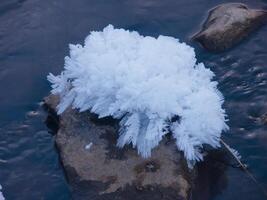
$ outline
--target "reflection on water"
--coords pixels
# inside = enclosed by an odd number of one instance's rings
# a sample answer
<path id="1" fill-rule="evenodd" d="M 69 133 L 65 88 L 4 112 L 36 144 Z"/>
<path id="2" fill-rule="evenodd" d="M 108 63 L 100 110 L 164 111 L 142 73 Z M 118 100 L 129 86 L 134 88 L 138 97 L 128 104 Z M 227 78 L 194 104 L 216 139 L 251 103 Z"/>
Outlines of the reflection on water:
<path id="1" fill-rule="evenodd" d="M 108 1 L 100 0 L 49 0 L 45 1 L 37 0 L 1 0 L 0 5 L 0 99 L 0 183 L 3 187 L 3 192 L 7 199 L 69 199 L 70 195 L 54 146 L 53 137 L 47 130 L 43 121 L 46 116 L 37 103 L 49 93 L 49 85 L 46 80 L 46 75 L 50 72 L 57 73 L 62 70 L 64 56 L 68 54 L 68 43 L 82 43 L 89 30 L 99 30 L 110 23 L 116 26 L 138 31 L 142 34 L 155 36 L 162 34 L 177 37 L 195 47 L 198 59 L 202 61 L 215 72 L 221 90 L 225 96 L 225 107 L 229 116 L 231 129 L 225 137 L 225 141 L 240 152 L 251 171 L 262 185 L 267 189 L 267 176 L 265 172 L 267 168 L 267 127 L 262 125 L 260 118 L 267 110 L 267 42 L 266 38 L 267 27 L 262 28 L 237 47 L 227 52 L 220 54 L 210 54 L 189 40 L 190 36 L 199 29 L 208 9 L 224 1 L 218 0 L 211 1 L 207 0 L 146 0 L 112 0 Z M 234 168 L 219 161 L 214 161 L 212 156 L 203 163 L 199 164 L 200 174 L 198 178 L 198 183 L 193 195 L 193 199 L 219 199 L 228 200 L 240 198 L 244 200 L 260 200 L 264 198 L 258 187 L 241 170 Z M 258 0 L 252 1 L 241 1 L 254 7 L 267 8 L 266 0 Z"/>

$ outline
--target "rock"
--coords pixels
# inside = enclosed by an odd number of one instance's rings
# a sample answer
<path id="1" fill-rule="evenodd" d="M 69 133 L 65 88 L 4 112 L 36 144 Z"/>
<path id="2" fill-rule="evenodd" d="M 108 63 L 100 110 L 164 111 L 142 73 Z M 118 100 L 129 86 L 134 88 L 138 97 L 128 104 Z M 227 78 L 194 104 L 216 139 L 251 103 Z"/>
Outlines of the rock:
<path id="1" fill-rule="evenodd" d="M 121 149 L 116 146 L 118 122 L 109 118 L 103 119 L 99 119 L 94 115 L 88 112 L 80 113 L 75 110 L 68 108 L 59 118 L 55 117 L 55 108 L 59 101 L 57 96 L 51 95 L 44 100 L 50 114 L 49 119 L 49 123 L 54 120 L 58 125 L 58 129 L 55 138 L 56 143 L 64 169 L 72 190 L 74 199 L 122 199 L 150 200 L 179 199 L 189 199 L 189 195 L 191 182 L 190 175 L 188 171 L 186 163 L 180 152 L 178 152 L 175 143 L 169 138 L 165 138 L 157 148 L 153 150 L 151 158 L 145 159 L 137 154 L 136 150 L 129 146 Z"/>
<path id="2" fill-rule="evenodd" d="M 205 48 L 211 51 L 219 52 L 230 48 L 239 42 L 247 36 L 251 32 L 259 27 L 266 22 L 267 12 L 263 10 L 249 9 L 246 5 L 239 3 L 225 3 L 227 4 L 222 4 L 210 10 L 208 17 L 203 25 L 202 30 L 193 36 L 192 40 L 193 39 L 197 41 Z"/>

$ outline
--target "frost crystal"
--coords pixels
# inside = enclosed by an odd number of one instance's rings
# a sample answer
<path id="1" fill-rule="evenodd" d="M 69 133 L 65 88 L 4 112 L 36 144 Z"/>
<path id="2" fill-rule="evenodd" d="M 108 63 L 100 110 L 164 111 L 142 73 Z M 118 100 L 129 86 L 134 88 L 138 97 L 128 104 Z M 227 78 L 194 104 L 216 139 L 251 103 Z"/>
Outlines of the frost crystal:
<path id="1" fill-rule="evenodd" d="M 92 147 L 93 143 L 91 142 L 85 146 L 85 149 L 88 150 Z"/>
<path id="2" fill-rule="evenodd" d="M 167 132 L 171 132 L 176 141 L 178 149 L 184 152 L 185 157 L 190 163 L 204 159 L 201 150 L 203 144 L 208 144 L 215 148 L 220 146 L 219 141 L 222 131 L 229 129 L 225 123 L 225 112 L 222 108 L 223 96 L 217 89 L 217 82 L 211 80 L 214 74 L 201 63 L 197 64 L 195 56 L 194 49 L 184 43 L 180 43 L 179 40 L 171 37 L 161 36 L 157 38 L 140 36 L 137 32 L 132 32 L 121 29 L 116 29 L 110 24 L 101 32 L 92 32 L 85 40 L 84 46 L 79 45 L 70 45 L 70 56 L 66 57 L 64 70 L 60 75 L 56 76 L 49 74 L 48 79 L 52 84 L 52 93 L 61 96 L 60 103 L 57 108 L 60 115 L 69 105 L 81 112 L 86 110 L 98 114 L 100 118 L 110 116 L 120 120 L 120 126 L 119 137 L 117 145 L 121 147 L 131 143 L 143 157 L 149 157 L 153 148 L 157 146 Z"/>
<path id="3" fill-rule="evenodd" d="M 242 156 L 240 154 L 236 149 L 232 148 L 229 146 L 228 147 L 229 149 L 234 156 L 235 157 L 237 157 L 235 158 L 241 160 Z"/>
<path id="4" fill-rule="evenodd" d="M 0 184 L 0 200 L 5 200 L 5 199 L 1 191 L 2 190 L 2 186 Z"/>

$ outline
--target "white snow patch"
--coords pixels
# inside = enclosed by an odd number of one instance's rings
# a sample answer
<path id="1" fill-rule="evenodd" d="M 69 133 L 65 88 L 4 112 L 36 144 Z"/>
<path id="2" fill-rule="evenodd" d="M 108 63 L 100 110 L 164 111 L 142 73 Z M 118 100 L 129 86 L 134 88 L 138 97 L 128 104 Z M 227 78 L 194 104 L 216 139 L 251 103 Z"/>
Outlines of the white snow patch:
<path id="1" fill-rule="evenodd" d="M 92 147 L 93 143 L 91 142 L 85 146 L 85 149 L 88 150 Z"/>
<path id="2" fill-rule="evenodd" d="M 5 200 L 5 199 L 1 190 L 2 190 L 2 186 L 0 184 L 0 200 Z"/>
<path id="3" fill-rule="evenodd" d="M 161 36 L 157 38 L 140 36 L 138 32 L 132 32 L 122 29 L 116 29 L 110 24 L 101 32 L 92 31 L 85 40 L 85 45 L 70 45 L 70 56 L 65 57 L 65 63 L 64 70 L 60 75 L 56 76 L 49 74 L 48 79 L 52 84 L 52 93 L 60 95 L 61 99 L 57 108 L 60 115 L 67 107 L 71 106 L 82 111 L 88 110 L 99 115 L 100 118 L 110 116 L 120 120 L 120 135 L 117 145 L 121 147 L 130 143 L 134 146 L 143 157 L 150 157 L 152 149 L 158 145 L 162 138 L 167 132 L 171 131 L 179 150 L 183 151 L 186 158 L 190 163 L 204 159 L 201 150 L 203 144 L 208 144 L 215 148 L 220 146 L 219 141 L 222 131 L 228 129 L 225 120 L 225 112 L 222 108 L 223 96 L 217 89 L 217 82 L 213 81 L 214 73 L 205 67 L 203 63 L 196 63 L 195 53 L 193 48 L 172 37 Z M 175 116 L 179 116 L 179 120 L 172 120 Z"/>

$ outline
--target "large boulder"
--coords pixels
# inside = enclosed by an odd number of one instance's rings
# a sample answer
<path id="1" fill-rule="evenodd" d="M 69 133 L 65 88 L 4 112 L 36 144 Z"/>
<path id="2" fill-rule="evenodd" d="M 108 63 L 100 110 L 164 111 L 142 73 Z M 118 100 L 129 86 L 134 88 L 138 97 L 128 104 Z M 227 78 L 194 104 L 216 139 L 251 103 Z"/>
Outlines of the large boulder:
<path id="1" fill-rule="evenodd" d="M 215 51 L 216 52 L 225 50 L 231 47 L 239 42 L 247 36 L 251 32 L 259 27 L 266 22 L 267 12 L 263 10 L 249 9 L 246 5 L 239 3 L 228 3 L 226 4 L 222 4 L 210 10 L 208 17 L 203 25 L 202 30 L 193 36 L 193 39 L 197 41 L 205 48 L 211 51 Z"/>
<path id="2" fill-rule="evenodd" d="M 49 112 L 48 120 L 50 125 L 54 122 L 58 123 L 58 128 L 55 139 L 66 175 L 73 191 L 74 199 L 128 199 L 145 200 L 184 199 L 189 199 L 189 194 L 191 182 L 186 163 L 173 141 L 169 138 L 165 138 L 156 149 L 154 149 L 150 158 L 145 159 L 138 155 L 135 149 L 130 146 L 122 149 L 116 148 L 116 141 L 118 136 L 117 131 L 118 125 L 116 121 L 112 119 L 99 119 L 94 115 L 88 112 L 80 113 L 75 110 L 69 108 L 61 115 L 56 118 L 55 109 L 59 101 L 57 96 L 50 95 L 44 100 Z"/>

